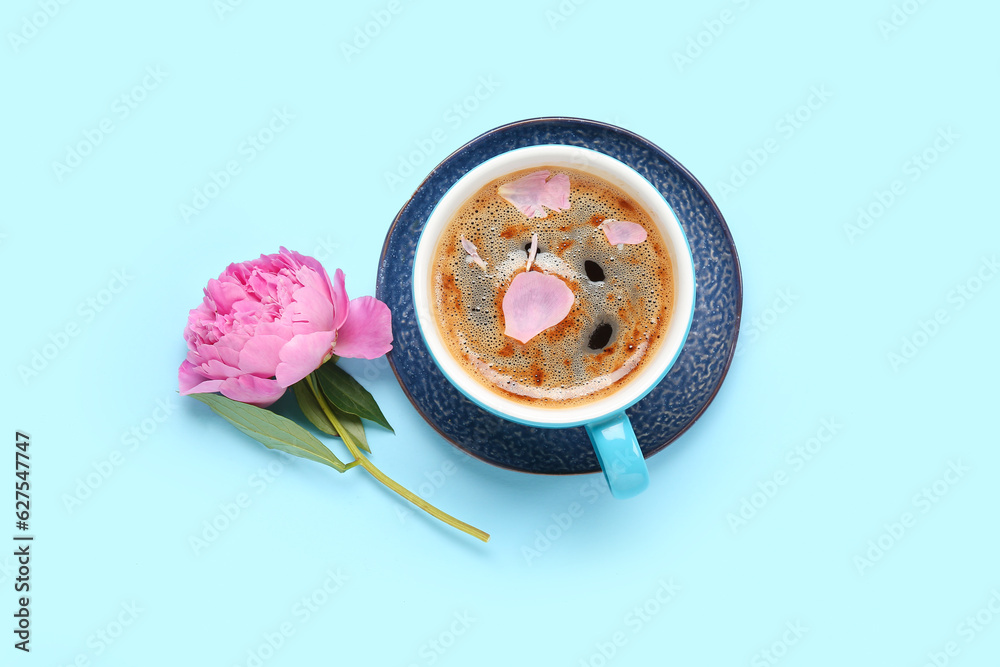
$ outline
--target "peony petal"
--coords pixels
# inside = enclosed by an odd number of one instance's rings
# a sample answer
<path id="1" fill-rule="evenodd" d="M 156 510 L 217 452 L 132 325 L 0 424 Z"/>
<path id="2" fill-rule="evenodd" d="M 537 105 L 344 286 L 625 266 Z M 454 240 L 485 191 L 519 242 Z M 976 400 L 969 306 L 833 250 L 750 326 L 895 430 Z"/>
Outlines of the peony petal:
<path id="1" fill-rule="evenodd" d="M 570 181 L 568 175 L 564 174 L 556 174 L 547 182 L 544 196 L 541 201 L 543 205 L 557 212 L 561 210 L 568 210 L 570 207 L 569 197 L 570 193 Z"/>
<path id="2" fill-rule="evenodd" d="M 463 248 L 468 254 L 471 260 L 480 266 L 484 270 L 488 269 L 485 262 L 478 253 L 477 247 L 470 241 L 467 240 L 464 235 L 460 237 L 460 241 Z"/>
<path id="3" fill-rule="evenodd" d="M 223 381 L 219 390 L 223 395 L 233 400 L 254 405 L 258 407 L 268 407 L 284 394 L 285 388 L 273 379 L 265 379 L 250 375 L 244 375 L 238 378 L 231 378 Z"/>
<path id="4" fill-rule="evenodd" d="M 370 296 L 363 296 L 350 301 L 349 314 L 344 325 L 338 332 L 334 353 L 340 357 L 374 359 L 386 353 L 392 349 L 391 313 L 386 304 Z"/>
<path id="5" fill-rule="evenodd" d="M 238 353 L 245 345 L 249 339 L 249 335 L 242 333 L 228 333 L 220 338 L 214 345 L 212 349 L 216 354 L 211 353 L 199 347 L 199 351 L 205 360 L 217 358 L 228 365 L 238 365 Z"/>
<path id="6" fill-rule="evenodd" d="M 279 352 L 287 342 L 285 338 L 275 335 L 262 335 L 258 334 L 249 339 L 239 354 L 239 369 L 244 373 L 266 378 L 274 377 L 276 366 L 280 363 Z"/>
<path id="7" fill-rule="evenodd" d="M 537 272 L 524 272 L 515 276 L 502 301 L 502 308 L 505 321 L 505 334 L 524 343 L 543 331 L 559 323 L 570 313 L 574 300 L 574 295 L 568 286 L 558 277 Z"/>
<path id="8" fill-rule="evenodd" d="M 339 330 L 343 325 L 348 316 L 349 310 L 349 299 L 346 291 L 345 282 L 345 276 L 341 269 L 337 269 L 331 286 L 332 291 L 331 296 L 334 309 L 334 316 L 332 326 L 334 331 Z"/>
<path id="9" fill-rule="evenodd" d="M 229 335 L 224 337 L 214 347 L 203 346 L 199 348 L 199 352 L 205 351 L 204 359 L 215 358 L 214 356 L 209 356 L 208 352 L 209 348 L 212 352 L 220 361 L 229 366 L 239 366 L 239 351 L 245 343 L 241 345 L 238 349 L 231 348 L 227 345 L 231 342 L 236 342 L 242 340 L 242 336 Z"/>
<path id="10" fill-rule="evenodd" d="M 527 265 L 525 270 L 526 272 L 530 271 L 532 263 L 534 262 L 536 256 L 538 244 L 538 240 L 537 233 L 532 234 L 531 244 L 530 248 L 528 252 L 528 256 Z"/>
<path id="11" fill-rule="evenodd" d="M 202 373 L 209 377 L 217 379 L 225 379 L 238 376 L 244 372 L 240 369 L 216 360 L 212 359 L 203 363 L 200 367 Z"/>
<path id="12" fill-rule="evenodd" d="M 187 359 L 192 365 L 199 366 L 210 360 L 217 360 L 228 366 L 237 367 L 239 360 L 239 351 L 218 344 L 216 345 L 198 344 L 196 348 L 188 351 Z"/>
<path id="13" fill-rule="evenodd" d="M 335 331 L 334 323 L 335 315 L 333 306 L 328 296 L 313 287 L 301 287 L 293 292 L 292 301 L 286 309 L 292 315 L 293 334 L 306 334 L 318 331 Z"/>
<path id="14" fill-rule="evenodd" d="M 288 387 L 302 379 L 321 365 L 332 352 L 333 343 L 337 333 L 329 330 L 296 336 L 282 347 L 279 353 L 280 361 L 275 370 L 275 378 L 281 386 Z"/>
<path id="15" fill-rule="evenodd" d="M 543 206 L 558 212 L 569 209 L 569 201 L 570 183 L 567 174 L 556 174 L 549 179 L 550 171 L 542 170 L 530 174 L 515 181 L 499 186 L 498 191 L 499 195 L 513 205 L 523 214 L 528 217 L 544 218 L 548 215 Z"/>
<path id="16" fill-rule="evenodd" d="M 613 245 L 626 244 L 636 244 L 644 242 L 647 238 L 647 232 L 640 224 L 624 221 L 619 221 L 612 219 L 606 219 L 599 226 L 604 232 L 609 243 Z"/>
<path id="17" fill-rule="evenodd" d="M 186 395 L 194 393 L 213 393 L 219 391 L 219 388 L 223 381 L 216 379 L 208 379 L 201 373 L 199 369 L 188 361 L 183 361 L 179 369 L 179 386 L 181 395 Z"/>
<path id="18" fill-rule="evenodd" d="M 244 288 L 240 285 L 228 280 L 224 282 L 217 279 L 210 279 L 207 286 L 204 291 L 207 298 L 210 298 L 214 304 L 214 310 L 218 312 L 228 312 L 231 308 L 233 303 L 246 298 L 247 294 Z"/>
<path id="19" fill-rule="evenodd" d="M 330 283 L 329 277 L 325 269 L 319 261 L 310 256 L 303 255 L 297 252 L 288 250 L 282 246 L 280 248 L 280 254 L 286 261 L 291 260 L 295 260 L 289 262 L 292 268 L 298 268 L 298 266 L 305 266 L 323 279 L 312 285 L 318 288 L 320 284 L 325 284 L 328 291 Z"/>
<path id="20" fill-rule="evenodd" d="M 310 287 L 321 293 L 329 301 L 332 299 L 330 282 L 328 276 L 324 270 L 319 271 L 307 266 L 300 266 L 295 269 L 294 273 L 283 275 L 282 282 L 290 281 L 306 287 Z"/>

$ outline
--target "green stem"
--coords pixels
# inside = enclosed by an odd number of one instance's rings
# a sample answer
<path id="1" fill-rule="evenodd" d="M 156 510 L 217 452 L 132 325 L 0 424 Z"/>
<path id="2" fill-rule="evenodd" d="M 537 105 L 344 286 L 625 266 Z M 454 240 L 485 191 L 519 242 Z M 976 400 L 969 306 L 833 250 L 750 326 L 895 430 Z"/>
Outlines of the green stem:
<path id="1" fill-rule="evenodd" d="M 363 453 L 329 408 L 325 398 L 318 388 L 314 374 L 306 377 L 308 385 L 328 419 L 337 431 L 355 459 L 348 467 L 355 465 L 359 463 L 377 480 L 419 508 L 449 525 L 470 535 L 487 543 L 491 536 L 483 531 L 457 519 L 433 506 L 400 485 L 380 471 Z"/>

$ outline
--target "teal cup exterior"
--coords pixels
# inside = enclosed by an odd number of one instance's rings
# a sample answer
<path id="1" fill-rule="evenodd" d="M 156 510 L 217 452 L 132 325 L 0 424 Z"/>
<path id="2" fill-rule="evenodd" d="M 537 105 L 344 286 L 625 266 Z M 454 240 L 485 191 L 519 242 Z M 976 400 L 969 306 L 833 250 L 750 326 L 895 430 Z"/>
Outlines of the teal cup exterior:
<path id="1" fill-rule="evenodd" d="M 466 172 L 443 196 L 428 218 L 417 245 L 413 271 L 413 299 L 418 327 L 434 362 L 453 386 L 481 408 L 498 416 L 521 424 L 542 428 L 566 428 L 583 426 L 588 434 L 610 490 L 616 498 L 631 498 L 649 486 L 649 474 L 641 449 L 625 410 L 640 400 L 660 382 L 678 357 L 688 334 L 693 316 L 695 298 L 695 278 L 690 249 L 682 228 L 669 205 L 658 191 L 633 169 L 603 153 L 570 145 L 541 145 L 517 149 L 499 155 Z M 541 407 L 524 404 L 497 394 L 468 374 L 448 350 L 432 315 L 432 258 L 441 234 L 457 210 L 482 187 L 501 176 L 524 169 L 543 166 L 572 168 L 594 174 L 621 188 L 638 203 L 653 221 L 665 242 L 673 264 L 673 309 L 659 344 L 641 366 L 627 376 L 621 387 L 606 397 L 578 405 Z"/>
<path id="2" fill-rule="evenodd" d="M 619 499 L 630 498 L 645 490 L 649 484 L 649 476 L 646 464 L 630 421 L 623 411 L 605 419 L 584 424 L 612 494 Z"/>

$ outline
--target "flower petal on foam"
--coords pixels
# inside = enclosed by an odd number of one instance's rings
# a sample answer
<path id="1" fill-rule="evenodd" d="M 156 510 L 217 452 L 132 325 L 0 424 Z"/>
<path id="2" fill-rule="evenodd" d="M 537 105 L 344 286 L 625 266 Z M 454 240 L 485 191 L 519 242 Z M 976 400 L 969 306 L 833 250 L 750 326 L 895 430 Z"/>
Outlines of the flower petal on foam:
<path id="1" fill-rule="evenodd" d="M 547 214 L 543 207 L 547 207 L 557 212 L 569 209 L 569 200 L 570 184 L 568 176 L 564 174 L 557 174 L 549 178 L 550 172 L 546 170 L 541 170 L 530 174 L 515 181 L 502 185 L 497 189 L 500 196 L 513 205 L 523 214 L 527 217 L 545 218 Z"/>
<path id="2" fill-rule="evenodd" d="M 280 386 L 287 387 L 302 379 L 321 365 L 331 351 L 336 335 L 335 331 L 320 331 L 296 336 L 283 346 L 279 353 L 280 361 L 275 370 L 275 377 Z"/>
<path id="3" fill-rule="evenodd" d="M 598 226 L 603 230 L 608 241 L 611 245 L 628 244 L 636 244 L 644 242 L 647 238 L 647 232 L 640 224 L 624 221 L 619 221 L 612 219 L 606 219 Z"/>
<path id="4" fill-rule="evenodd" d="M 199 371 L 198 367 L 185 360 L 178 369 L 180 395 L 186 395 L 194 393 L 213 393 L 218 391 L 223 381 L 218 379 L 208 379 Z"/>
<path id="5" fill-rule="evenodd" d="M 343 326 L 339 329 L 334 353 L 340 357 L 374 359 L 384 354 L 392 349 L 391 313 L 387 305 L 373 297 L 365 296 L 350 301 L 348 316 Z"/>
<path id="6" fill-rule="evenodd" d="M 533 263 L 536 257 L 537 250 L 538 244 L 538 238 L 537 233 L 533 233 L 532 235 L 530 248 L 528 252 L 528 258 L 526 267 L 525 272 L 530 271 L 532 263 Z"/>
<path id="7" fill-rule="evenodd" d="M 569 198 L 570 190 L 570 181 L 568 175 L 564 174 L 556 174 L 546 183 L 546 187 L 543 199 L 540 201 L 543 205 L 555 211 L 566 210 L 570 208 Z"/>
<path id="8" fill-rule="evenodd" d="M 486 270 L 487 266 L 485 262 L 478 253 L 477 247 L 470 241 L 468 240 L 462 234 L 460 241 L 463 248 L 469 256 L 471 260 L 481 267 L 482 269 Z"/>
<path id="9" fill-rule="evenodd" d="M 231 378 L 222 382 L 219 391 L 226 397 L 236 401 L 252 404 L 258 407 L 268 407 L 284 394 L 285 388 L 275 380 L 262 378 L 251 375 L 244 375 L 237 378 Z"/>
<path id="10" fill-rule="evenodd" d="M 570 313 L 574 300 L 574 295 L 568 286 L 558 277 L 537 272 L 524 272 L 515 276 L 502 301 L 502 307 L 505 323 L 505 334 L 524 343 L 543 331 L 558 324 Z"/>

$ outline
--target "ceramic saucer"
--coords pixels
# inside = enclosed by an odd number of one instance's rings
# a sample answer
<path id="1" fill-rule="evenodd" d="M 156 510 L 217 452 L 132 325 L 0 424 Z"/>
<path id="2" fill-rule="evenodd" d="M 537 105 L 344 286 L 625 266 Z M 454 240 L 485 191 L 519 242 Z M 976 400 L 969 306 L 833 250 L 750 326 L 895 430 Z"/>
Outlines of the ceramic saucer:
<path id="1" fill-rule="evenodd" d="M 519 471 L 549 474 L 595 473 L 601 469 L 583 427 L 564 429 L 533 428 L 507 421 L 486 412 L 467 399 L 442 376 L 424 344 L 414 315 L 411 277 L 415 250 L 422 228 L 438 201 L 464 173 L 493 156 L 517 148 L 542 144 L 568 144 L 600 151 L 630 166 L 656 187 L 674 210 L 686 234 L 693 256 L 697 282 L 695 313 L 688 338 L 676 362 L 661 382 L 644 398 L 627 411 L 645 458 L 651 456 L 675 440 L 703 414 L 722 384 L 735 351 L 742 306 L 742 286 L 738 256 L 725 220 L 703 186 L 675 159 L 650 142 L 627 130 L 595 121 L 570 118 L 539 118 L 512 123 L 484 133 L 450 155 L 427 176 L 393 221 L 383 248 L 375 295 L 392 309 L 393 349 L 387 357 L 403 389 L 421 416 L 447 440 L 470 454 L 492 464 Z"/>

